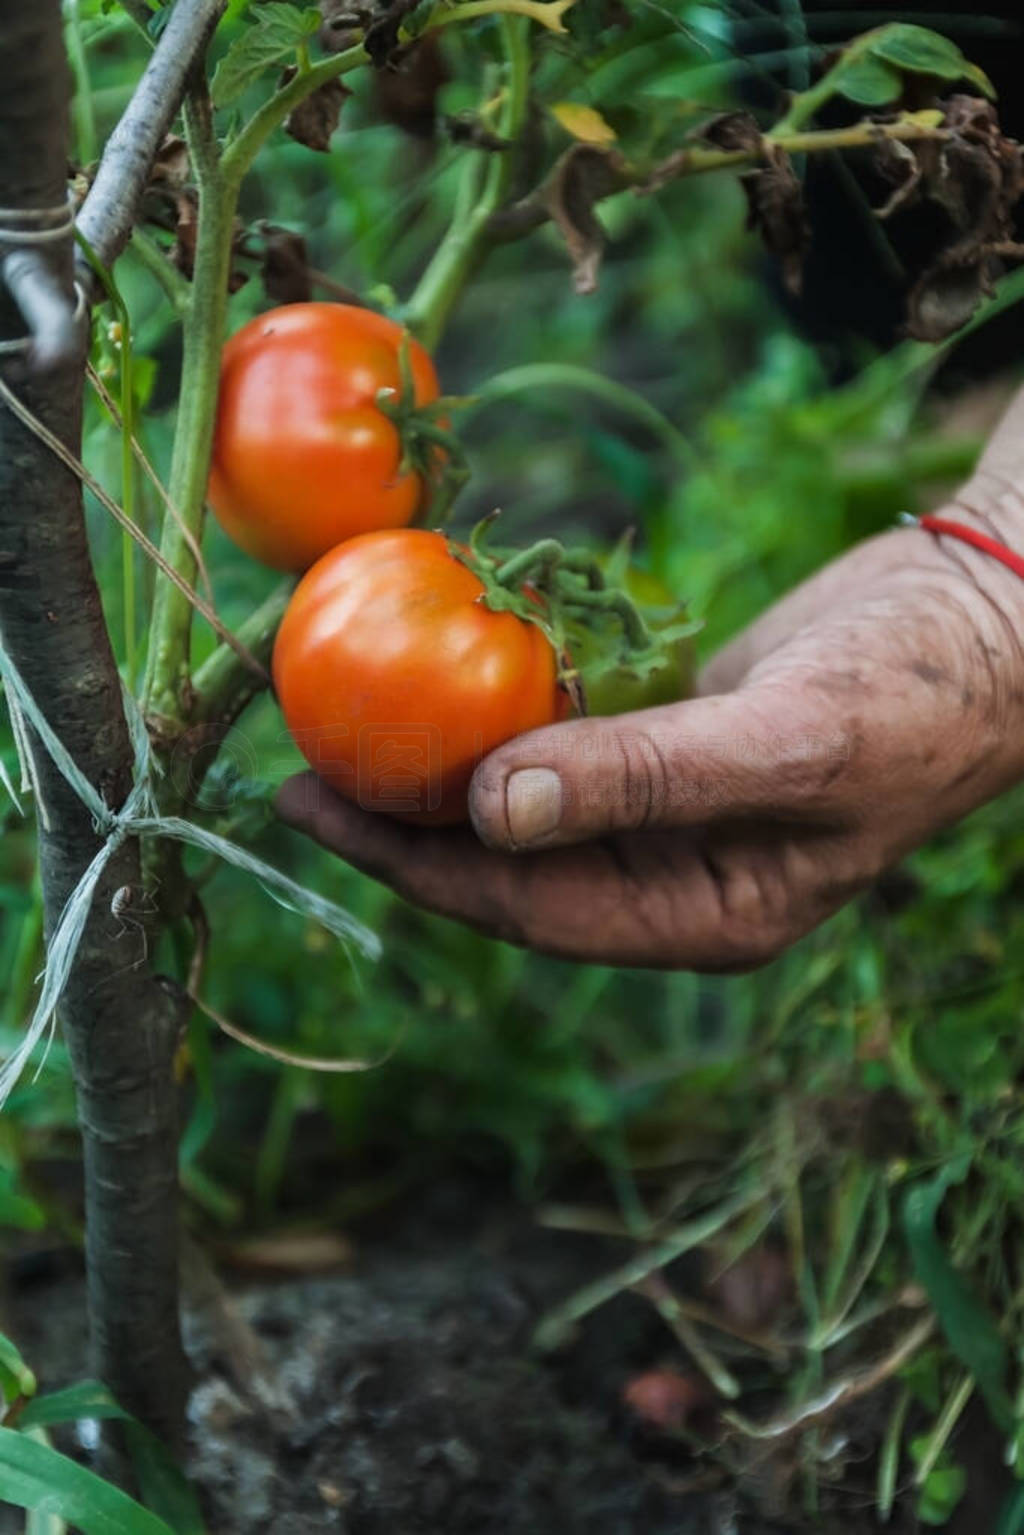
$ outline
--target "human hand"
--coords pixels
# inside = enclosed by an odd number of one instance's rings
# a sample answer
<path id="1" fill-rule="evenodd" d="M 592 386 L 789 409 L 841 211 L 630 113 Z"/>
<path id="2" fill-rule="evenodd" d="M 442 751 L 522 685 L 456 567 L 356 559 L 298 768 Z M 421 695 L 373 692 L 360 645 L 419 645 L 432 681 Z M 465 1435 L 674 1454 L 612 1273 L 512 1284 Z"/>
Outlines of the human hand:
<path id="1" fill-rule="evenodd" d="M 284 784 L 277 805 L 282 818 L 419 904 L 502 938 L 563 957 L 600 963 L 712 970 L 742 969 L 766 962 L 814 927 L 908 851 L 1024 776 L 1024 583 L 993 559 L 949 538 L 901 528 L 857 547 L 784 599 L 709 664 L 696 700 L 613 718 L 570 721 L 519 737 L 491 754 L 478 768 L 469 794 L 473 828 L 437 830 L 406 825 L 343 801 L 310 773 Z M 1024 395 L 995 437 L 975 478 L 948 512 L 1024 552 Z"/>

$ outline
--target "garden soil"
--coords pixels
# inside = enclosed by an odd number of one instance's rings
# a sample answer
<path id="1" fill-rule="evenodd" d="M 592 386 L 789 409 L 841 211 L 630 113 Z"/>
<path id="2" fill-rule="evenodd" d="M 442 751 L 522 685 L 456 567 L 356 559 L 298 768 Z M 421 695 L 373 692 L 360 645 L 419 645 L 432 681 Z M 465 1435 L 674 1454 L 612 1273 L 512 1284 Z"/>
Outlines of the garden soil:
<path id="1" fill-rule="evenodd" d="M 816 1524 L 767 1517 L 728 1486 L 712 1484 L 681 1443 L 640 1426 L 622 1404 L 623 1388 L 641 1370 L 686 1364 L 664 1326 L 636 1296 L 623 1295 L 590 1318 L 563 1352 L 543 1359 L 530 1350 L 537 1319 L 589 1278 L 621 1261 L 622 1244 L 540 1228 L 530 1212 L 477 1185 L 456 1182 L 438 1187 L 353 1234 L 350 1261 L 337 1273 L 267 1275 L 275 1251 L 284 1267 L 305 1250 L 286 1236 L 260 1248 L 261 1274 L 222 1251 L 214 1272 L 205 1258 L 192 1262 L 187 1340 L 196 1375 L 189 1416 L 191 1473 L 200 1491 L 210 1535 L 647 1535 L 776 1535 L 796 1530 L 863 1535 L 879 1530 L 870 1510 L 871 1456 L 849 1462 L 832 1512 Z M 83 1279 L 67 1256 L 35 1254 L 11 1263 L 0 1326 L 11 1330 L 48 1390 L 85 1375 Z M 88 1461 L 88 1433 L 59 1441 L 64 1449 Z M 23 1517 L 0 1507 L 1 1535 L 23 1529 Z M 897 1535 L 917 1528 L 907 1514 L 886 1527 Z"/>

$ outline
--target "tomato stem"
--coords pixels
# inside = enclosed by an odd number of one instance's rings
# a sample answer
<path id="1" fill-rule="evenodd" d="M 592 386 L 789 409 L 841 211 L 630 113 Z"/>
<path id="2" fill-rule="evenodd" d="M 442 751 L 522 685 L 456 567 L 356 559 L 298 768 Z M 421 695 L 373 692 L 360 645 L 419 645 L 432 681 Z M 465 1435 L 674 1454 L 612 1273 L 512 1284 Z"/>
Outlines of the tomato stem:
<path id="1" fill-rule="evenodd" d="M 411 359 L 410 336 L 407 330 L 403 335 L 398 354 L 400 389 L 382 388 L 376 392 L 377 408 L 392 421 L 400 436 L 402 455 L 399 466 L 399 474 L 415 473 L 420 476 L 425 491 L 419 513 L 421 517 L 428 512 L 435 523 L 443 522 L 459 493 L 471 475 L 464 451 L 456 436 L 436 419 L 439 412 L 449 409 L 452 404 L 443 398 L 422 405 L 418 403 Z"/>
<path id="2" fill-rule="evenodd" d="M 562 600 L 568 610 L 599 611 L 616 617 L 622 625 L 628 646 L 631 650 L 648 651 L 655 642 L 635 605 L 625 592 L 614 588 L 606 588 L 600 591 L 576 591 L 564 594 Z"/>
<path id="3" fill-rule="evenodd" d="M 183 325 L 183 356 L 178 409 L 168 489 L 169 502 L 180 510 L 181 519 L 165 518 L 160 550 L 169 563 L 194 585 L 197 565 L 188 534 L 197 542 L 201 536 L 218 392 L 220 353 L 225 329 L 235 205 L 233 190 L 220 174 L 209 96 L 204 86 L 195 88 L 185 107 L 186 134 L 199 191 L 198 230 L 190 298 Z M 188 710 L 192 606 L 180 590 L 158 574 L 151 623 L 151 640 L 144 686 L 144 705 L 148 713 L 181 724 Z"/>
<path id="4" fill-rule="evenodd" d="M 506 58 L 506 89 L 496 130 L 511 146 L 499 155 L 482 149 L 466 150 L 466 171 L 450 226 L 409 300 L 406 311 L 406 324 L 429 351 L 434 349 L 450 313 L 490 242 L 491 219 L 506 198 L 517 159 L 513 149 L 522 131 L 528 110 L 531 61 L 528 20 L 506 14 L 501 17 L 501 32 Z M 467 212 L 462 197 L 476 185 L 481 163 L 485 166 L 482 184 L 473 207 Z M 459 10 L 448 13 L 448 20 L 458 20 Z"/>
<path id="5" fill-rule="evenodd" d="M 495 611 L 508 612 L 543 629 L 559 660 L 559 678 L 581 714 L 585 712 L 584 679 L 618 667 L 643 677 L 671 664 L 674 644 L 697 627 L 681 612 L 668 622 L 659 621 L 653 632 L 625 588 L 609 584 L 599 562 L 585 550 L 567 549 L 557 540 L 549 537 L 515 553 L 492 554 L 484 545 L 497 513 L 476 524 L 466 546 L 450 545 L 453 556 L 473 570 L 484 587 L 480 600 Z M 578 655 L 588 655 L 586 666 L 581 668 Z M 620 579 L 627 579 L 623 566 Z"/>

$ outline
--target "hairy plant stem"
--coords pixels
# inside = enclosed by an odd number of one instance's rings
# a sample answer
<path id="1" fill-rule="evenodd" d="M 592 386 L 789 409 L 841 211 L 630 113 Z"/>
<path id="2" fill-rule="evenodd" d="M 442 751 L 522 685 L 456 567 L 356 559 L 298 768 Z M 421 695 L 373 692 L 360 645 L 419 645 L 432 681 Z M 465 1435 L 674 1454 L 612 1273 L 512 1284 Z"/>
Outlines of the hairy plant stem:
<path id="1" fill-rule="evenodd" d="M 238 718 L 250 702 L 262 690 L 262 686 L 251 670 L 241 665 L 239 655 L 230 647 L 222 643 L 194 674 L 192 685 L 194 701 L 193 716 L 196 720 L 227 728 Z M 236 632 L 251 654 L 264 663 L 269 663 L 278 626 L 294 590 L 294 583 L 290 579 L 284 581 L 254 610 Z"/>
<path id="2" fill-rule="evenodd" d="M 186 538 L 186 527 L 198 542 L 202 529 L 208 471 L 216 412 L 220 354 L 226 319 L 235 201 L 218 168 L 208 96 L 192 96 L 185 113 L 187 135 L 199 192 L 199 219 L 191 297 L 184 321 L 184 342 L 179 401 L 168 487 L 169 500 L 180 511 L 181 521 L 165 517 L 161 553 L 191 585 L 197 572 L 195 555 Z M 143 694 L 145 711 L 171 729 L 188 718 L 192 606 L 183 593 L 163 577 L 156 582 L 148 662 Z"/>
<path id="3" fill-rule="evenodd" d="M 188 282 L 171 263 L 166 252 L 153 237 L 138 226 L 133 232 L 130 248 L 140 262 L 160 286 L 179 318 L 184 318 L 188 311 L 191 297 Z"/>
<path id="4" fill-rule="evenodd" d="M 221 167 L 224 183 L 236 191 L 270 133 L 284 122 L 291 111 L 318 88 L 368 62 L 368 57 L 361 43 L 300 72 L 285 86 L 268 99 L 224 150 Z"/>
<path id="5" fill-rule="evenodd" d="M 429 350 L 434 349 L 458 297 L 489 243 L 491 221 L 506 197 L 514 168 L 514 147 L 500 153 L 490 153 L 480 193 L 467 211 L 462 202 L 470 185 L 468 178 L 477 174 L 478 166 L 471 162 L 488 152 L 478 150 L 466 168 L 452 224 L 409 300 L 405 316 L 407 325 Z M 521 133 L 528 108 L 531 58 L 527 22 L 516 16 L 502 16 L 502 32 L 507 64 L 505 91 L 497 132 L 513 146 Z"/>

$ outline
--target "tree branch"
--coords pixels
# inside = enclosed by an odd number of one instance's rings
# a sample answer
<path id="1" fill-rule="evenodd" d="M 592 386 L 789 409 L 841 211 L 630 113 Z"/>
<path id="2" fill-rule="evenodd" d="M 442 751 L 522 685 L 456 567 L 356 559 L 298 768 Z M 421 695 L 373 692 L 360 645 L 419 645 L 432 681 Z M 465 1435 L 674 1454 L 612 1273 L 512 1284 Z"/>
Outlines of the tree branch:
<path id="1" fill-rule="evenodd" d="M 141 888 L 138 845 L 126 840 L 103 874 L 60 1010 L 75 1076 L 84 1154 L 88 1288 L 96 1369 L 123 1404 L 173 1445 L 183 1423 L 184 1365 L 178 1330 L 176 1104 L 171 1065 L 180 1020 L 176 1003 L 147 966 L 143 925 L 113 914 L 116 893 Z M 0 625 L 4 646 L 70 754 L 111 806 L 121 806 L 132 783 L 133 755 L 121 702 L 121 687 L 90 562 L 78 481 L 54 455 L 7 410 L 0 408 Z M 0 0 L 0 206 L 58 206 L 65 197 L 69 87 L 58 0 L 38 0 L 31 6 Z M 46 811 L 40 857 L 47 935 L 52 933 L 69 896 L 100 847 L 90 814 L 33 735 L 29 742 Z M 80 451 L 83 362 L 80 341 L 77 359 L 44 378 L 20 379 L 5 357 L 0 369 L 31 410 L 76 453 Z M 55 279 L 66 299 L 71 292 L 72 254 L 70 239 L 46 246 Z M 12 302 L 0 295 L 0 340 L 19 335 L 24 325 Z"/>
<path id="2" fill-rule="evenodd" d="M 107 142 L 94 183 L 78 216 L 78 227 L 104 265 L 111 266 L 130 238 L 133 223 L 156 154 L 180 106 L 193 65 L 201 57 L 225 5 L 225 0 L 177 0 L 129 105 Z M 94 277 L 86 266 L 82 279 L 91 283 Z"/>

